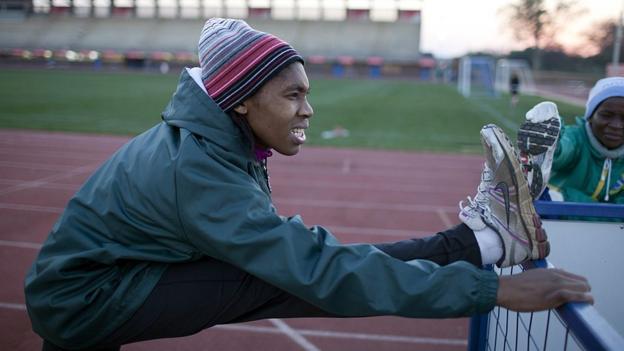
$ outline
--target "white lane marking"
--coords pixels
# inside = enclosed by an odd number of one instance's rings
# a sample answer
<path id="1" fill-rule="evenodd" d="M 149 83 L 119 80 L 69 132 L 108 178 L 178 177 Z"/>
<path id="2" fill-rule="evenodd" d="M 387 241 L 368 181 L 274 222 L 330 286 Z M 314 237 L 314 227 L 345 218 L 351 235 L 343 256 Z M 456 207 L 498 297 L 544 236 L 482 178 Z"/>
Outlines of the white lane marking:
<path id="1" fill-rule="evenodd" d="M 351 172 L 351 165 L 352 163 L 350 158 L 347 158 L 343 160 L 341 171 L 342 174 L 347 174 Z"/>
<path id="2" fill-rule="evenodd" d="M 36 170 L 59 171 L 72 171 L 76 167 L 72 166 L 53 164 L 48 164 L 29 162 L 5 161 L 0 161 L 0 166 L 5 167 L 14 168 L 18 168 Z"/>
<path id="3" fill-rule="evenodd" d="M 325 200 L 302 200 L 283 198 L 274 198 L 276 205 L 290 205 L 314 207 L 323 207 L 344 208 L 359 209 L 382 210 L 418 212 L 435 212 L 439 214 L 442 212 L 450 212 L 452 213 L 457 211 L 456 207 L 446 206 L 440 206 L 434 207 L 430 205 L 396 204 L 391 204 L 368 202 L 364 203 L 360 202 Z M 48 212 L 54 212 L 58 213 L 62 212 L 62 208 L 31 205 L 26 205 L 6 203 L 0 203 L 0 208 Z"/>
<path id="4" fill-rule="evenodd" d="M 441 194 L 453 194 L 462 193 L 466 187 L 452 185 L 437 189 L 428 184 L 419 185 L 417 184 L 399 184 L 384 182 L 355 182 L 347 179 L 343 180 L 325 181 L 311 181 L 307 180 L 303 183 L 299 184 L 295 184 L 285 179 L 280 179 L 280 175 L 273 173 L 271 178 L 276 183 L 279 190 L 289 188 L 287 187 L 308 188 L 335 189 L 357 189 L 370 191 L 385 192 L 392 191 L 405 193 L 405 192 L 421 194 L 428 193 L 432 193 L 438 196 Z"/>
<path id="5" fill-rule="evenodd" d="M 108 150 L 104 151 L 83 152 L 77 151 L 74 152 L 65 150 L 61 152 L 60 151 L 56 152 L 47 150 L 43 151 L 39 149 L 30 151 L 17 150 L 13 147 L 9 148 L 4 148 L 0 145 L 0 154 L 13 156 L 22 159 L 31 160 L 36 157 L 53 158 L 67 160 L 87 161 L 91 162 L 95 159 L 101 158 L 103 162 L 113 152 Z"/>
<path id="6" fill-rule="evenodd" d="M 503 125 L 508 129 L 513 130 L 517 130 L 520 124 L 510 119 L 510 117 L 504 115 L 499 112 L 491 106 L 483 99 L 467 98 L 466 100 L 474 106 L 476 107 L 498 121 L 499 123 Z"/>
<path id="7" fill-rule="evenodd" d="M 23 248 L 34 249 L 39 250 L 42 246 L 42 244 L 38 243 L 30 242 L 18 241 L 0 240 L 0 246 L 14 247 L 19 248 Z"/>
<path id="8" fill-rule="evenodd" d="M 468 341 L 461 339 L 432 338 L 430 337 L 415 337 L 392 335 L 384 335 L 368 334 L 344 332 L 339 332 L 320 330 L 299 330 L 299 333 L 303 335 L 312 336 L 336 338 L 343 338 L 377 341 L 405 342 L 426 344 L 445 345 L 457 345 L 466 346 Z"/>
<path id="9" fill-rule="evenodd" d="M 353 339 L 373 341 L 396 342 L 419 344 L 446 345 L 452 345 L 467 346 L 467 340 L 463 339 L 439 338 L 406 336 L 396 335 L 368 334 L 348 332 L 339 332 L 324 330 L 297 329 L 297 332 L 302 335 L 330 338 L 347 339 Z M 281 332 L 275 328 L 258 326 L 243 325 L 219 325 L 211 328 L 223 330 L 252 332 L 259 333 L 270 333 L 275 334 Z"/>
<path id="10" fill-rule="evenodd" d="M 52 213 L 60 213 L 65 209 L 58 207 L 39 206 L 35 205 L 16 204 L 6 203 L 0 203 L 0 209 L 5 209 L 25 211 L 41 212 Z"/>
<path id="11" fill-rule="evenodd" d="M 349 174 L 342 173 L 342 165 L 336 165 L 332 168 L 318 166 L 296 165 L 295 168 L 286 168 L 286 166 L 280 166 L 271 164 L 269 167 L 272 174 L 286 177 L 291 176 L 300 176 L 303 174 L 309 177 L 324 177 L 329 176 L 354 177 L 356 176 L 364 178 L 365 177 L 375 178 L 383 177 L 382 181 L 402 181 L 405 183 L 409 183 L 415 180 L 423 182 L 438 182 L 456 180 L 453 176 L 459 172 L 466 171 L 466 165 L 461 169 L 452 169 L 445 172 L 434 170 L 434 171 L 424 168 L 409 170 L 396 170 L 388 171 L 388 167 L 358 167 L 350 170 Z M 475 168 L 472 170 L 474 174 L 479 171 Z"/>
<path id="12" fill-rule="evenodd" d="M 0 302 L 0 309 L 4 309 L 21 310 L 26 310 L 26 306 L 24 304 L 8 303 L 4 302 Z"/>
<path id="13" fill-rule="evenodd" d="M 79 184 L 70 184 L 52 183 L 48 183 L 46 184 L 42 184 L 37 187 L 48 189 L 65 190 L 73 190 L 73 191 L 77 190 L 80 186 Z M 25 183 L 24 182 L 24 181 L 5 179 L 0 179 L 0 184 L 5 185 L 10 185 L 12 186 Z"/>
<path id="14" fill-rule="evenodd" d="M 95 164 L 78 167 L 68 172 L 53 175 L 36 180 L 32 181 L 27 181 L 5 189 L 0 190 L 0 195 L 2 195 L 13 192 L 30 188 L 34 188 L 65 178 L 80 174 L 86 172 L 90 172 L 101 163 L 99 162 Z"/>
<path id="15" fill-rule="evenodd" d="M 364 235 L 379 236 L 387 236 L 406 237 L 410 238 L 417 237 L 421 237 L 425 235 L 431 235 L 435 233 L 431 231 L 417 230 L 390 229 L 382 228 L 358 227 L 335 225 L 324 223 L 322 226 L 326 228 L 335 233 L 346 234 Z"/>
<path id="16" fill-rule="evenodd" d="M 455 225 L 451 219 L 449 218 L 448 211 L 441 208 L 436 208 L 436 212 L 442 221 L 445 227 L 449 228 Z"/>
<path id="17" fill-rule="evenodd" d="M 330 200 L 291 199 L 293 198 L 280 197 L 282 198 L 274 198 L 274 202 L 278 204 L 287 205 L 307 206 L 316 207 L 332 207 L 343 208 L 360 209 L 385 210 L 419 212 L 435 212 L 439 211 L 456 212 L 457 208 L 454 206 L 439 206 L 412 204 L 392 204 L 369 202 L 340 201 Z"/>
<path id="18" fill-rule="evenodd" d="M 285 334 L 304 349 L 304 350 L 309 351 L 320 351 L 320 349 L 318 348 L 304 337 L 302 335 L 280 319 L 269 319 L 270 322 L 277 327 L 277 329 L 284 334 Z"/>
<path id="19" fill-rule="evenodd" d="M 128 137 L 90 134 L 81 134 L 69 132 L 41 132 L 41 133 L 26 131 L 21 132 L 13 130 L 2 130 L 0 133 L 0 144 L 15 145 L 22 145 L 24 144 L 32 146 L 39 142 L 42 148 L 50 147 L 50 142 L 57 141 L 62 142 L 53 146 L 64 147 L 70 145 L 75 145 L 79 143 L 95 148 L 101 148 L 106 146 L 105 144 L 113 146 L 119 146 L 131 139 Z"/>

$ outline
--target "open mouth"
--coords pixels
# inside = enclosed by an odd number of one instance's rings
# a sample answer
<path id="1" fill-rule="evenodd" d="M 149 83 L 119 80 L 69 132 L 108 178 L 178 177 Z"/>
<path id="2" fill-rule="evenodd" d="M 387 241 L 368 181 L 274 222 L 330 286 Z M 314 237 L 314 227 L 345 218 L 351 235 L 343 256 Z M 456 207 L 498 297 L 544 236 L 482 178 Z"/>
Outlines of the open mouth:
<path id="1" fill-rule="evenodd" d="M 305 130 L 302 128 L 293 128 L 292 130 L 291 128 L 290 134 L 300 143 L 301 143 L 305 142 L 306 138 Z"/>

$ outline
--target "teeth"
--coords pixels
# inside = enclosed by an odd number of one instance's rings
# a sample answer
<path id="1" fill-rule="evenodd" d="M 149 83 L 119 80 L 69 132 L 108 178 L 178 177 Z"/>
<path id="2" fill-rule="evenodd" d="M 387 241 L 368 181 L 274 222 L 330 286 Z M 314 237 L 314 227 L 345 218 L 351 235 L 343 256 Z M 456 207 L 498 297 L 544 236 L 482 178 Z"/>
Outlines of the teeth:
<path id="1" fill-rule="evenodd" d="M 300 128 L 295 128 L 291 130 L 291 134 L 292 133 L 297 137 L 300 139 L 305 139 L 305 133 L 304 129 Z"/>

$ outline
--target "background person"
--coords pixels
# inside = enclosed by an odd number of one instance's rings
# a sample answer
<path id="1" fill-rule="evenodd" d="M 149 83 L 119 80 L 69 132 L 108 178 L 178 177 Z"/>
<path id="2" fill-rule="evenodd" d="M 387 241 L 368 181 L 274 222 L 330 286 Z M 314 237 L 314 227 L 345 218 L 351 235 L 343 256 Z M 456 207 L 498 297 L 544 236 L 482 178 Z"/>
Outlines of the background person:
<path id="1" fill-rule="evenodd" d="M 460 211 L 461 224 L 427 238 L 380 244 L 342 244 L 326 229 L 319 226 L 307 227 L 299 216 L 281 217 L 272 204 L 267 165 L 272 150 L 291 156 L 301 151 L 313 111 L 306 97 L 310 88 L 301 56 L 289 45 L 273 35 L 254 30 L 243 21 L 217 18 L 206 21 L 199 42 L 200 68 L 183 69 L 177 89 L 162 115 L 164 121 L 125 144 L 89 178 L 72 198 L 43 245 L 25 280 L 26 303 L 33 328 L 44 340 L 44 349 L 117 350 L 123 344 L 144 340 L 191 335 L 214 325 L 270 318 L 309 317 L 349 317 L 387 315 L 436 318 L 465 316 L 489 311 L 496 305 L 520 311 L 543 310 L 571 301 L 593 301 L 586 279 L 557 269 L 539 269 L 503 278 L 479 268 L 484 262 L 507 266 L 548 255 L 549 247 L 510 142 L 498 127 L 488 125 L 481 133 L 486 152 L 486 166 L 478 192 Z M 504 202 L 490 194 L 505 193 Z"/>
<path id="2" fill-rule="evenodd" d="M 543 180 L 549 184 L 548 196 L 554 200 L 576 202 L 596 202 L 624 204 L 624 77 L 612 77 L 599 80 L 591 90 L 586 103 L 586 109 L 583 118 L 576 117 L 576 124 L 563 126 L 554 148 L 550 147 L 550 156 L 536 162 L 547 165 L 552 161 L 552 175 L 544 171 Z M 551 102 L 544 102 L 537 105 L 527 113 L 528 124 L 521 128 L 517 139 L 533 145 L 539 144 L 546 140 L 553 141 L 551 130 L 560 124 L 560 118 L 555 104 Z M 550 133 L 548 140 L 542 137 Z M 523 149 L 522 141 L 519 148 Z M 535 142 L 529 141 L 532 137 Z M 543 146 L 541 150 L 546 150 Z"/>
<path id="3" fill-rule="evenodd" d="M 511 105 L 515 107 L 518 104 L 519 100 L 520 78 L 516 73 L 513 73 L 510 78 L 510 83 L 509 81 L 510 87 L 511 101 Z"/>

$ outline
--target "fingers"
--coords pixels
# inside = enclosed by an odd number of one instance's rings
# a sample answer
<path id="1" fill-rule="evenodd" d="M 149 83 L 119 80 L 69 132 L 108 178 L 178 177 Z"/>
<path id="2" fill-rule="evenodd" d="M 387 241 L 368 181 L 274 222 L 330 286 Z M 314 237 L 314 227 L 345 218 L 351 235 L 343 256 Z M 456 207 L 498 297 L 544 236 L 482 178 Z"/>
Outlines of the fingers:
<path id="1" fill-rule="evenodd" d="M 577 302 L 593 304 L 594 302 L 593 296 L 589 292 L 585 292 L 576 290 L 558 290 L 552 294 L 549 298 L 551 299 L 551 308 L 555 308 L 567 303 L 572 302 Z"/>
<path id="2" fill-rule="evenodd" d="M 586 278 L 572 273 L 561 270 L 558 271 L 566 280 L 563 285 L 565 288 L 560 289 L 560 296 L 564 303 L 571 302 L 584 302 L 592 304 L 594 303 L 594 299 L 590 292 L 591 290 L 591 286 Z"/>
<path id="3" fill-rule="evenodd" d="M 585 283 L 589 286 L 588 280 L 583 276 L 578 275 L 558 268 L 550 268 L 549 271 L 553 271 L 552 272 L 557 274 L 562 277 L 564 277 L 571 280 L 580 281 Z"/>
<path id="4" fill-rule="evenodd" d="M 594 300 L 590 292 L 591 288 L 586 278 L 576 274 L 559 269 L 554 268 L 552 269 L 537 269 L 526 271 L 516 275 L 506 276 L 499 277 L 499 291 L 497 297 L 497 304 L 508 309 L 522 312 L 537 311 L 555 308 L 569 302 L 583 302 L 593 304 Z"/>
<path id="5" fill-rule="evenodd" d="M 536 105 L 530 110 L 526 114 L 526 119 L 533 123 L 540 123 L 552 118 L 559 117 L 558 109 L 555 103 L 549 101 L 545 101 Z"/>
<path id="6" fill-rule="evenodd" d="M 565 303 L 572 302 L 581 302 L 588 303 L 593 305 L 594 301 L 593 296 L 589 293 L 571 292 L 567 292 L 564 296 Z"/>

